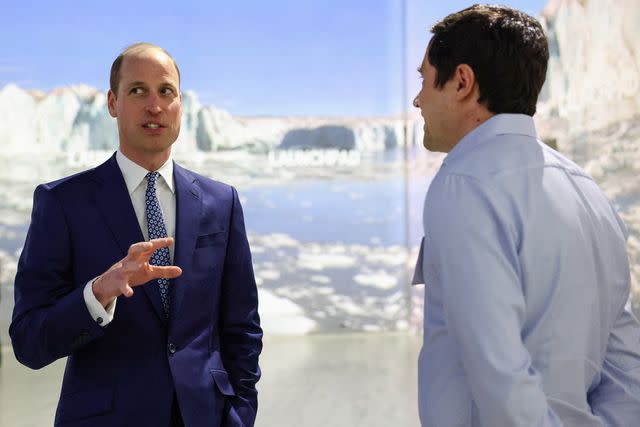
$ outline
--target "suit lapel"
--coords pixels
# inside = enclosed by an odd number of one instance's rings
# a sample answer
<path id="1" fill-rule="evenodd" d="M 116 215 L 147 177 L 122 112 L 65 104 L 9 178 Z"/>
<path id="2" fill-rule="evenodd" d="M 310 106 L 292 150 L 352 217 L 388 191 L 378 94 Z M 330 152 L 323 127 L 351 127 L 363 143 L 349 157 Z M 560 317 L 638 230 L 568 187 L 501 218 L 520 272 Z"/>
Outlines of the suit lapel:
<path id="1" fill-rule="evenodd" d="M 171 317 L 175 319 L 180 311 L 181 306 L 188 283 L 188 277 L 195 247 L 202 211 L 201 193 L 196 184 L 196 179 L 191 173 L 174 162 L 174 176 L 176 200 L 176 230 L 174 264 L 181 267 L 184 272 L 181 276 L 173 280 L 172 287 L 171 310 Z"/>
<path id="2" fill-rule="evenodd" d="M 95 169 L 96 190 L 94 195 L 98 208 L 119 246 L 122 252 L 122 257 L 126 256 L 131 245 L 144 240 L 125 182 L 114 155 L 106 162 Z M 149 300 L 150 299 L 156 313 L 162 321 L 166 321 L 160 298 L 157 282 L 154 280 L 142 286 Z"/>

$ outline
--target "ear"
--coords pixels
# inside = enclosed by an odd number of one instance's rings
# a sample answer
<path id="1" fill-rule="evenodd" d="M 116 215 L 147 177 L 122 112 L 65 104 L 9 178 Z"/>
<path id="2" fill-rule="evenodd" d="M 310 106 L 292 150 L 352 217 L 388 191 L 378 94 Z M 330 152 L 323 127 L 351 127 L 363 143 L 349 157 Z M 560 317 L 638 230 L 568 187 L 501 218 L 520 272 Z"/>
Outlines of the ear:
<path id="1" fill-rule="evenodd" d="M 475 91 L 477 85 L 476 83 L 475 74 L 470 66 L 466 64 L 459 64 L 456 68 L 454 72 L 454 79 L 456 86 L 456 99 L 463 100 L 473 95 Z"/>
<path id="2" fill-rule="evenodd" d="M 116 97 L 115 93 L 111 90 L 109 90 L 107 96 L 108 94 L 107 104 L 109 113 L 112 117 L 117 118 L 116 101 Z"/>

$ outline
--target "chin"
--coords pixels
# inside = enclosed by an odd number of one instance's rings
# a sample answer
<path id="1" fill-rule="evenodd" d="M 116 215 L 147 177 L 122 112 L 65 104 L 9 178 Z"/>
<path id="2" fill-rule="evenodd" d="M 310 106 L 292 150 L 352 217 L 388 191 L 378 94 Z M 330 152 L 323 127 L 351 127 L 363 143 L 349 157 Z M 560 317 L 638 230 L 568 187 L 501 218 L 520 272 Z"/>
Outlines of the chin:
<path id="1" fill-rule="evenodd" d="M 423 140 L 423 147 L 429 151 L 434 151 L 434 143 L 432 139 L 427 137 L 426 133 L 425 136 Z"/>
<path id="2" fill-rule="evenodd" d="M 441 147 L 443 146 L 438 145 L 437 142 L 430 138 L 429 139 L 425 138 L 423 141 L 423 145 L 425 149 L 431 152 L 448 152 Z"/>

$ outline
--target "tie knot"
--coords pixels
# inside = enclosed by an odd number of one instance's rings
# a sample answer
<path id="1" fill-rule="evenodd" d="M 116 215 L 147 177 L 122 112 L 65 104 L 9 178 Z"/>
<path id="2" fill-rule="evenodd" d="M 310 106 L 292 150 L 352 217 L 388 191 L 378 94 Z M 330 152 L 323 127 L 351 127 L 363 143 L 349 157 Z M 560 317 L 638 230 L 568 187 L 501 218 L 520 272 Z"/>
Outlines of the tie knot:
<path id="1" fill-rule="evenodd" d="M 158 174 L 159 176 L 158 172 L 151 172 L 147 173 L 146 177 L 148 181 L 148 185 L 151 187 L 155 187 L 155 184 L 157 180 Z"/>

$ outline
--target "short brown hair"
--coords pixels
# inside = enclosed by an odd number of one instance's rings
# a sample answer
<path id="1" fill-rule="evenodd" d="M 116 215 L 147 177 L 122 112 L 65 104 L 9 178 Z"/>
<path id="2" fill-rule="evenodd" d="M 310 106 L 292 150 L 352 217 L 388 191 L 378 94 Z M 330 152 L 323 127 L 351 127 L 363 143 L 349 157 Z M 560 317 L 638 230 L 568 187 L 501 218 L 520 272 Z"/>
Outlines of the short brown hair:
<path id="1" fill-rule="evenodd" d="M 518 113 L 533 116 L 536 110 L 537 98 L 545 80 L 549 55 L 548 42 L 541 25 L 536 19 L 520 11 L 504 6 L 477 4 L 463 10 L 449 15 L 432 27 L 433 37 L 429 43 L 428 54 L 429 63 L 436 69 L 436 87 L 442 87 L 453 75 L 457 66 L 461 64 L 466 64 L 471 67 L 476 77 L 480 93 L 478 102 L 484 104 L 492 113 Z"/>
<path id="2" fill-rule="evenodd" d="M 175 66 L 179 78 L 178 83 L 180 82 L 180 72 L 177 64 L 174 58 L 164 49 L 151 43 L 139 42 L 126 47 L 114 61 L 111 67 L 110 76 L 110 90 L 117 96 L 120 79 L 120 69 L 123 61 L 126 56 L 142 52 L 147 49 L 153 49 L 161 51 L 169 57 Z"/>

